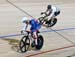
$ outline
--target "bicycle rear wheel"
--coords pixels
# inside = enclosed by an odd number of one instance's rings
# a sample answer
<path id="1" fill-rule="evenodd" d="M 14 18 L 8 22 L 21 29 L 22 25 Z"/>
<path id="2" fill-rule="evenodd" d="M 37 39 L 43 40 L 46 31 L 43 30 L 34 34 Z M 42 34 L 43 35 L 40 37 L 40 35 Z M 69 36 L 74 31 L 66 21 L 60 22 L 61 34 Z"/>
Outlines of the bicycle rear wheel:
<path id="1" fill-rule="evenodd" d="M 48 24 L 48 27 L 50 27 L 54 26 L 57 22 L 57 18 L 54 18 L 53 23 L 52 25 L 51 22 L 52 19 L 49 20 L 47 24 Z"/>
<path id="2" fill-rule="evenodd" d="M 44 40 L 42 35 L 38 35 L 38 41 L 37 39 L 38 45 L 36 47 L 37 50 L 40 50 L 43 46 Z"/>

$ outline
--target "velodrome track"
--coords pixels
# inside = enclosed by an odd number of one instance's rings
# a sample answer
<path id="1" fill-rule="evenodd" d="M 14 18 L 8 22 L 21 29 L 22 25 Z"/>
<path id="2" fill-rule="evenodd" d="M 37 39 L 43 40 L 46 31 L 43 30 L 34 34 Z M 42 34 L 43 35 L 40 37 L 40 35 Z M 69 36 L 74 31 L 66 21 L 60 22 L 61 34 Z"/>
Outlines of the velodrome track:
<path id="1" fill-rule="evenodd" d="M 22 17 L 26 16 L 29 17 L 29 16 L 24 13 L 16 8 L 10 4 L 5 0 L 0 0 L 0 57 L 39 57 L 37 56 L 44 57 L 66 57 L 72 55 L 72 57 L 75 57 L 74 54 L 75 56 L 75 1 L 73 0 L 47 0 L 46 1 L 42 0 L 36 0 L 38 1 L 32 0 L 8 0 L 10 1 L 16 5 L 20 8 L 22 9 L 31 15 L 36 18 L 40 17 L 40 12 L 44 11 L 46 10 L 46 6 L 49 4 L 51 4 L 55 5 L 59 7 L 61 11 L 61 13 L 58 17 L 57 16 L 58 20 L 57 24 L 53 27 L 52 26 L 52 30 L 49 28 L 42 27 L 41 31 L 40 29 L 42 36 L 43 34 L 44 40 L 44 44 L 43 48 L 39 51 L 31 50 L 25 53 L 21 53 L 17 52 L 11 48 L 15 45 L 11 44 L 10 45 L 11 40 L 12 40 L 16 41 L 21 39 L 22 36 L 20 34 L 20 30 L 21 30 L 23 25 L 21 21 Z"/>

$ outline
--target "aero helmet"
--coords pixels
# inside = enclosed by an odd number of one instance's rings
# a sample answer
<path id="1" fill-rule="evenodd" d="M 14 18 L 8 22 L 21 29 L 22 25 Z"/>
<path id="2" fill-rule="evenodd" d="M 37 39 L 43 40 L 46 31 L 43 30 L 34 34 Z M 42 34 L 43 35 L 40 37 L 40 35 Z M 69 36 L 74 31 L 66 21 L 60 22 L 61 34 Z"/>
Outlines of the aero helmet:
<path id="1" fill-rule="evenodd" d="M 51 5 L 49 5 L 48 4 L 47 9 L 51 9 Z"/>
<path id="2" fill-rule="evenodd" d="M 22 20 L 23 24 L 24 23 L 28 21 L 28 18 L 27 17 L 23 17 Z"/>

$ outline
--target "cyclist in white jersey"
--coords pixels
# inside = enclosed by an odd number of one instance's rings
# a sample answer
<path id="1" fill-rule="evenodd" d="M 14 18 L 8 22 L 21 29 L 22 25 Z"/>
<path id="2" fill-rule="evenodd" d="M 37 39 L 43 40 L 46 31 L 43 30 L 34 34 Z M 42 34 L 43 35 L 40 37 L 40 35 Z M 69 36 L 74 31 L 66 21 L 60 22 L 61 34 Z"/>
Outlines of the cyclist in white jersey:
<path id="1" fill-rule="evenodd" d="M 53 19 L 58 15 L 60 14 L 60 9 L 57 7 L 52 5 L 48 5 L 47 8 L 48 9 L 44 12 L 41 12 L 41 14 L 45 14 L 46 16 L 47 17 L 48 17 L 47 23 L 50 19 L 52 19 L 51 22 L 52 23 L 53 23 Z"/>

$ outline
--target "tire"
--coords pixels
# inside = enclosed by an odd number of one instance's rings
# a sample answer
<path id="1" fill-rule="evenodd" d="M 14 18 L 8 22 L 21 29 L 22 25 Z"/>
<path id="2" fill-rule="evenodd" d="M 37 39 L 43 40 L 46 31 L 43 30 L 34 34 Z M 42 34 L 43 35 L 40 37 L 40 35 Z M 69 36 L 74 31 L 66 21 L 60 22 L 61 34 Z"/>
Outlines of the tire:
<path id="1" fill-rule="evenodd" d="M 47 18 L 43 17 L 42 17 L 38 18 L 38 19 L 42 25 L 45 21 L 46 24 Z"/>
<path id="2" fill-rule="evenodd" d="M 44 18 L 45 17 L 41 17 L 37 19 L 40 21 L 41 22 Z"/>
<path id="3" fill-rule="evenodd" d="M 29 48 L 30 44 L 30 40 L 27 36 L 23 36 L 21 40 L 20 41 L 19 48 L 20 46 L 20 51 L 22 52 L 26 52 Z"/>
<path id="4" fill-rule="evenodd" d="M 44 40 L 42 35 L 38 35 L 38 41 L 37 39 L 38 45 L 36 47 L 37 50 L 40 50 L 43 46 Z"/>
<path id="5" fill-rule="evenodd" d="M 54 17 L 53 24 L 49 26 L 47 27 L 51 27 L 54 26 L 57 22 L 57 18 L 55 18 Z M 48 25 L 51 24 L 51 20 L 50 18 Z"/>

